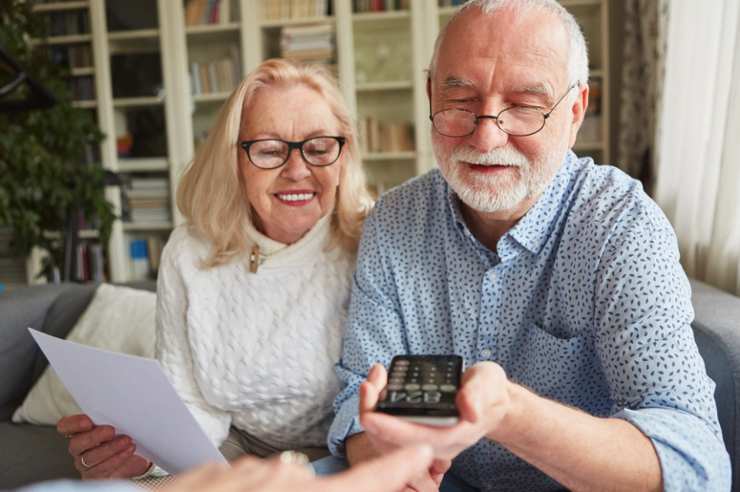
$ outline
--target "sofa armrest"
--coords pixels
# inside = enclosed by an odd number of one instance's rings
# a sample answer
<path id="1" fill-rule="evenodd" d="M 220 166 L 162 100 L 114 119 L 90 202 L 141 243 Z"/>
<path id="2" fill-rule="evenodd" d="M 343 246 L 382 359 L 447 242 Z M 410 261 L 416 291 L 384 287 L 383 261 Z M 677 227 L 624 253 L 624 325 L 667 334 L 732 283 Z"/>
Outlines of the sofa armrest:
<path id="1" fill-rule="evenodd" d="M 46 361 L 27 330 L 28 326 L 58 336 L 65 337 L 76 321 L 81 311 L 70 312 L 66 307 L 72 297 L 82 298 L 85 306 L 94 291 L 94 287 L 69 284 L 35 286 L 14 290 L 0 296 L 0 375 L 0 421 L 8 420 L 14 410 L 20 403 L 40 373 L 39 369 Z"/>
<path id="2" fill-rule="evenodd" d="M 740 463 L 736 459 L 740 454 L 740 429 L 737 424 L 737 420 L 740 415 L 740 298 L 727 293 L 696 280 L 692 280 L 692 299 L 695 312 L 695 319 L 692 325 L 699 350 L 704 360 L 708 375 L 716 382 L 715 399 L 717 403 L 719 420 L 722 428 L 724 441 L 731 458 L 733 477 L 740 477 Z M 740 488 L 739 484 L 734 484 L 733 489 Z"/>

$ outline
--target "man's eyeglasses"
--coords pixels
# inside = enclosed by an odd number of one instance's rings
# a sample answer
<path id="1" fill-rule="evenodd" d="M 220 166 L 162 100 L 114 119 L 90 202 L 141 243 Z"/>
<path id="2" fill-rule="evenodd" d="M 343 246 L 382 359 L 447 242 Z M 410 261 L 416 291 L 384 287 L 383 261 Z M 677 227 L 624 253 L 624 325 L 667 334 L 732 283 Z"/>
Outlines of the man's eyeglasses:
<path id="1" fill-rule="evenodd" d="M 263 139 L 242 141 L 238 144 L 244 149 L 251 163 L 260 169 L 273 169 L 283 166 L 288 160 L 292 149 L 298 149 L 303 159 L 310 165 L 319 167 L 331 165 L 338 160 L 343 146 L 346 142 L 345 137 L 333 136 L 319 136 L 300 141 L 292 142 L 279 139 Z"/>
<path id="2" fill-rule="evenodd" d="M 479 115 L 464 109 L 448 109 L 432 114 L 430 101 L 430 119 L 435 130 L 441 135 L 451 137 L 465 137 L 473 134 L 480 120 L 485 119 L 492 119 L 502 131 L 512 136 L 521 137 L 534 135 L 543 129 L 548 118 L 566 96 L 574 87 L 579 87 L 581 83 L 577 82 L 571 85 L 568 89 L 546 113 L 541 108 L 523 105 L 513 106 L 503 109 L 496 115 Z"/>

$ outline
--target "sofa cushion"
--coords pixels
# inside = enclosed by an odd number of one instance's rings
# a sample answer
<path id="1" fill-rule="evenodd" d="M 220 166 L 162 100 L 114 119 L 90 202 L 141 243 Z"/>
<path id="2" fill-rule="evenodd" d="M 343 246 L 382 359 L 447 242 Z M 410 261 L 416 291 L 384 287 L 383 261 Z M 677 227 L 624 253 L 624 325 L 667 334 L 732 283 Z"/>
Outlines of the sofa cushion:
<path id="1" fill-rule="evenodd" d="M 14 488 L 41 480 L 47 480 L 57 478 L 79 478 L 79 474 L 75 469 L 67 450 L 68 444 L 67 440 L 57 434 L 55 428 L 23 424 L 19 425 L 6 422 L 0 422 L 0 435 L 2 439 L 0 446 L 0 488 Z"/>
<path id="2" fill-rule="evenodd" d="M 156 295 L 151 292 L 101 283 L 89 305 L 66 338 L 71 341 L 111 351 L 152 358 L 154 353 Z M 38 424 L 53 425 L 63 416 L 80 413 L 80 409 L 52 369 L 47 369 L 33 387 L 20 407 L 13 416 L 13 422 L 26 422 Z"/>
<path id="3" fill-rule="evenodd" d="M 60 285 L 45 285 L 19 289 L 0 295 L 0 370 L 0 421 L 8 420 L 13 411 L 20 403 L 34 382 L 33 371 L 35 361 L 43 356 L 27 330 L 29 326 L 41 331 L 45 331 L 54 325 L 47 317 L 50 308 L 61 295 L 69 301 L 78 296 L 81 296 L 80 302 L 86 304 L 90 297 L 87 292 L 91 293 L 93 288 L 62 284 Z M 70 329 L 85 306 L 76 313 L 70 313 L 70 317 L 75 317 L 69 324 Z M 58 316 L 64 313 L 64 304 L 60 304 L 52 316 Z"/>
<path id="4" fill-rule="evenodd" d="M 48 310 L 42 331 L 52 336 L 65 339 L 89 304 L 98 286 L 94 285 L 73 285 L 68 286 L 55 300 Z M 32 384 L 38 380 L 48 365 L 48 361 L 41 351 L 37 349 L 37 356 L 34 362 L 32 377 Z"/>

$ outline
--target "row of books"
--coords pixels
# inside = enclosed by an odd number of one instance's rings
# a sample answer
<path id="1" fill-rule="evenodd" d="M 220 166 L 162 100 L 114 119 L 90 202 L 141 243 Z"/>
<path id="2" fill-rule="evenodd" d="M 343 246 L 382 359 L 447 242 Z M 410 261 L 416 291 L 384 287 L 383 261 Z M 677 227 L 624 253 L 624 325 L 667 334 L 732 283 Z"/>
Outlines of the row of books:
<path id="1" fill-rule="evenodd" d="M 122 217 L 125 222 L 166 225 L 171 223 L 170 201 L 169 196 L 169 180 L 165 178 L 149 177 L 147 178 L 129 178 L 127 184 L 121 188 L 122 200 Z"/>
<path id="2" fill-rule="evenodd" d="M 98 282 L 102 282 L 106 280 L 104 255 L 102 246 L 99 242 L 83 241 L 77 245 L 76 252 L 76 265 L 75 278 L 79 281 L 86 282 L 91 281 Z"/>
<path id="3" fill-rule="evenodd" d="M 90 25 L 89 16 L 87 10 L 75 10 L 77 11 L 53 12 L 49 13 L 47 18 L 48 24 L 48 36 L 60 36 L 86 34 L 90 33 Z"/>
<path id="4" fill-rule="evenodd" d="M 468 0 L 439 0 L 438 4 L 440 8 L 441 7 L 459 6 L 465 3 Z"/>
<path id="5" fill-rule="evenodd" d="M 240 78 L 240 66 L 238 54 L 235 50 L 229 57 L 209 62 L 203 63 L 193 62 L 191 65 L 191 90 L 193 94 L 204 94 L 224 92 L 229 92 L 233 90 L 239 82 Z"/>
<path id="6" fill-rule="evenodd" d="M 303 18 L 318 17 L 330 15 L 330 0 L 263 0 L 263 15 L 266 20 L 273 20 Z"/>
<path id="7" fill-rule="evenodd" d="M 368 12 L 377 12 L 399 10 L 410 10 L 410 0 L 353 0 L 352 7 L 353 5 L 353 11 L 357 13 Z"/>
<path id="8" fill-rule="evenodd" d="M 414 127 L 412 123 L 408 122 L 386 122 L 370 116 L 366 116 L 359 119 L 358 130 L 361 150 L 364 154 L 371 153 L 402 152 L 415 150 L 414 139 Z"/>
<path id="9" fill-rule="evenodd" d="M 85 68 L 93 66 L 92 50 L 90 44 L 73 44 L 63 46 L 59 45 L 51 46 L 49 53 L 51 58 L 52 62 L 58 65 L 67 66 L 71 68 Z"/>
<path id="10" fill-rule="evenodd" d="M 159 268 L 162 252 L 166 240 L 163 236 L 153 234 L 143 238 L 138 238 L 131 240 L 129 247 L 130 280 L 140 280 L 155 279 Z"/>
<path id="11" fill-rule="evenodd" d="M 335 57 L 335 43 L 334 30 L 333 26 L 325 24 L 320 25 L 298 26 L 284 27 L 281 31 L 280 45 L 282 57 L 309 63 L 324 63 L 328 64 L 332 63 Z"/>
<path id="12" fill-rule="evenodd" d="M 81 77 L 74 77 L 68 80 L 69 85 L 73 100 L 95 100 L 94 76 L 83 76 Z"/>
<path id="13" fill-rule="evenodd" d="M 224 24 L 231 21 L 231 6 L 232 0 L 188 0 L 185 6 L 185 21 L 187 26 L 209 24 Z"/>

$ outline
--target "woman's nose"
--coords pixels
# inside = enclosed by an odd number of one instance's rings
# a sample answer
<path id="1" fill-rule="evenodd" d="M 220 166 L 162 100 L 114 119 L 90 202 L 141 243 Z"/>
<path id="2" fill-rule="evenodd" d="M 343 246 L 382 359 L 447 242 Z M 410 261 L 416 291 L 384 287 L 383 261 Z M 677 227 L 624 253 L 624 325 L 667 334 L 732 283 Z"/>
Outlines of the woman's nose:
<path id="1" fill-rule="evenodd" d="M 284 177 L 296 181 L 301 180 L 309 176 L 311 172 L 299 149 L 290 149 L 290 153 L 287 161 L 283 168 L 282 175 Z"/>

